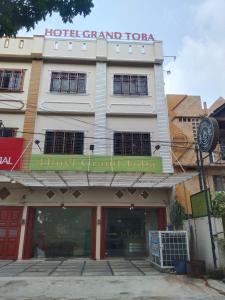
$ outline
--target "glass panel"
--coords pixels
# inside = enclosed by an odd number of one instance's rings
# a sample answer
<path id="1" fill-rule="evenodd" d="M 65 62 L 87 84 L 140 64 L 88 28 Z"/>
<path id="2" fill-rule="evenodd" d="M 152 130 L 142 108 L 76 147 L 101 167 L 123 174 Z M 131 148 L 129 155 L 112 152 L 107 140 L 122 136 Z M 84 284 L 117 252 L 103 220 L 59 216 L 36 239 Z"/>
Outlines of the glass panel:
<path id="1" fill-rule="evenodd" d="M 132 133 L 126 132 L 128 133 L 124 133 L 123 136 L 124 139 L 123 150 L 124 155 L 132 155 Z"/>
<path id="2" fill-rule="evenodd" d="M 65 140 L 64 153 L 69 154 L 73 153 L 74 143 L 74 132 L 65 132 Z"/>
<path id="3" fill-rule="evenodd" d="M 2 84 L 2 88 L 4 88 L 8 89 L 9 88 L 9 84 L 11 75 L 11 72 L 10 71 L 6 71 L 5 70 L 3 79 Z"/>
<path id="4" fill-rule="evenodd" d="M 77 91 L 77 74 L 75 73 L 70 73 L 69 76 L 70 84 L 69 82 L 70 86 L 70 92 L 72 93 L 76 93 Z"/>
<path id="5" fill-rule="evenodd" d="M 133 140 L 132 147 L 133 155 L 139 156 L 137 155 L 142 155 L 142 149 L 141 138 L 141 134 L 139 133 L 133 133 Z"/>
<path id="6" fill-rule="evenodd" d="M 138 94 L 141 95 L 146 95 L 148 94 L 147 87 L 147 76 L 139 76 L 138 81 Z"/>
<path id="7" fill-rule="evenodd" d="M 33 257 L 47 257 L 51 258 L 56 257 L 67 257 L 90 256 L 91 250 L 91 235 L 92 213 L 92 208 L 49 208 L 40 208 L 36 209 L 34 227 L 32 247 Z"/>
<path id="8" fill-rule="evenodd" d="M 117 132 L 115 133 L 114 134 L 114 155 L 123 155 L 122 146 L 122 133 Z"/>
<path id="9" fill-rule="evenodd" d="M 137 90 L 138 86 L 137 85 L 138 81 L 137 80 L 137 76 L 131 76 L 130 89 L 130 93 L 131 95 L 135 95 L 137 94 Z"/>
<path id="10" fill-rule="evenodd" d="M 122 92 L 122 87 L 121 89 L 122 81 L 122 76 L 118 75 L 114 75 L 114 87 L 113 85 L 114 94 L 121 94 Z"/>
<path id="11" fill-rule="evenodd" d="M 111 208 L 106 210 L 106 251 L 108 256 L 115 256 L 138 257 L 142 257 L 148 255 L 148 248 L 146 244 L 146 238 L 149 230 L 151 226 L 150 217 L 150 210 L 142 208 L 135 208 L 131 210 L 128 208 Z"/>
<path id="12" fill-rule="evenodd" d="M 84 133 L 82 132 L 76 132 L 75 135 L 74 149 L 74 153 L 77 154 L 83 154 L 84 142 Z"/>
<path id="13" fill-rule="evenodd" d="M 126 75 L 123 76 L 122 89 L 122 94 L 129 95 L 129 89 L 130 77 Z"/>
<path id="14" fill-rule="evenodd" d="M 55 132 L 54 148 L 54 153 L 64 153 L 64 134 L 66 133 L 62 132 Z"/>
<path id="15" fill-rule="evenodd" d="M 44 153 L 53 153 L 54 139 L 54 132 L 46 132 L 45 139 Z"/>
<path id="16" fill-rule="evenodd" d="M 151 147 L 150 134 L 148 133 L 144 133 L 146 134 L 142 134 L 142 155 L 147 155 L 145 156 L 151 155 Z"/>
<path id="17" fill-rule="evenodd" d="M 69 92 L 69 78 L 68 73 L 61 73 L 61 91 L 64 92 Z"/>
<path id="18" fill-rule="evenodd" d="M 52 75 L 51 80 L 51 84 L 50 91 L 55 91 L 59 92 L 60 90 L 60 73 L 53 72 Z"/>
<path id="19" fill-rule="evenodd" d="M 2 228 L 0 228 L 0 237 L 5 237 L 6 235 L 6 229 Z"/>
<path id="20" fill-rule="evenodd" d="M 86 91 L 86 74 L 84 74 L 80 73 L 79 75 L 78 73 L 78 93 L 85 93 Z"/>

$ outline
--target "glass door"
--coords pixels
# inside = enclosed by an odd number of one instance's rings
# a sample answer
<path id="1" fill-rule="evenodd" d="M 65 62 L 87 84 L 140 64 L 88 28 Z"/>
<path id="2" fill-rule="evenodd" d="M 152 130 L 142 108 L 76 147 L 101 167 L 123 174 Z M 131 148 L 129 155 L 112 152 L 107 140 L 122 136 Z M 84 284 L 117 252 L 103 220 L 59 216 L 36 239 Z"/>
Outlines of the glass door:
<path id="1" fill-rule="evenodd" d="M 92 215 L 92 208 L 75 208 L 67 207 L 69 208 L 51 207 L 39 207 L 41 208 L 36 208 L 33 234 L 32 249 L 32 256 L 40 258 L 69 257 L 87 257 L 91 255 Z"/>
<path id="2" fill-rule="evenodd" d="M 148 255 L 148 231 L 151 229 L 157 229 L 157 224 L 156 209 L 151 210 L 146 208 L 135 208 L 130 210 L 130 208 L 105 208 L 106 236 L 106 255 L 113 257 L 144 257 Z"/>

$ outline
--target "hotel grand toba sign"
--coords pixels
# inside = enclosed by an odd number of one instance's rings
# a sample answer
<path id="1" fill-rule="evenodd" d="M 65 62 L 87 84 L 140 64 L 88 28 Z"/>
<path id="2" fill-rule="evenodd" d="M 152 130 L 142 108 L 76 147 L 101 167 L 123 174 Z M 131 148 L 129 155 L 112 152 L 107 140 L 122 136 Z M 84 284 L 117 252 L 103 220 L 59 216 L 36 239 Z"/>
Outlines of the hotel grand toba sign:
<path id="1" fill-rule="evenodd" d="M 109 172 L 139 172 L 158 173 L 162 173 L 162 161 L 161 157 L 139 156 L 113 156 L 81 155 L 70 155 L 32 154 L 30 161 L 30 170 L 39 171 L 70 171 Z"/>
<path id="2" fill-rule="evenodd" d="M 99 32 L 91 30 L 87 30 L 81 31 L 74 29 L 50 29 L 46 28 L 45 31 L 45 36 L 52 37 L 74 38 L 89 39 L 96 39 L 121 40 L 125 40 L 130 41 L 128 40 L 137 41 L 143 41 L 147 42 L 148 41 L 150 42 L 155 40 L 153 34 L 151 33 L 126 32 L 113 32 L 103 31 Z"/>

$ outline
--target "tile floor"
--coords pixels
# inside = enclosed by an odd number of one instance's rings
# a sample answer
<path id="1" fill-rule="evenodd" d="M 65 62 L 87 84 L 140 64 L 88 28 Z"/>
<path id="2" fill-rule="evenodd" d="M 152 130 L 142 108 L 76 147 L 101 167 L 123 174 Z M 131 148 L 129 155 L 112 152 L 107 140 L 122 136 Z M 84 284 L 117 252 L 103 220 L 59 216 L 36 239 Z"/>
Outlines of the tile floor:
<path id="1" fill-rule="evenodd" d="M 81 259 L 70 259 L 62 260 L 30 260 L 14 261 L 0 260 L 0 277 L 19 276 L 29 277 L 40 276 L 58 276 L 62 277 L 67 276 L 135 276 L 156 275 L 161 273 L 154 269 L 147 260 L 130 260 L 118 259 L 97 261 Z"/>

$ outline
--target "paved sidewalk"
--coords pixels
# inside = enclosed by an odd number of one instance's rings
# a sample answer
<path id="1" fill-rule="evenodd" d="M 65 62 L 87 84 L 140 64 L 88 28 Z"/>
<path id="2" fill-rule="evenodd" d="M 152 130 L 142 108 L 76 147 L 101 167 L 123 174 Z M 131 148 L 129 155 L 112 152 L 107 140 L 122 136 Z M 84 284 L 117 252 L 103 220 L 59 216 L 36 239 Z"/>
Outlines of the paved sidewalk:
<path id="1" fill-rule="evenodd" d="M 33 260 L 11 261 L 0 261 L 0 277 L 11 277 L 18 276 L 22 277 L 51 276 L 57 276 L 61 277 L 68 276 L 138 276 L 153 275 L 157 275 L 161 274 L 151 266 L 149 261 L 145 260 L 125 260 L 121 259 L 97 261 L 80 259 L 69 259 L 65 260 Z"/>

